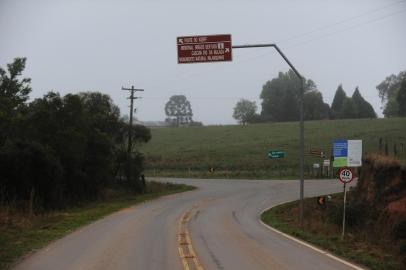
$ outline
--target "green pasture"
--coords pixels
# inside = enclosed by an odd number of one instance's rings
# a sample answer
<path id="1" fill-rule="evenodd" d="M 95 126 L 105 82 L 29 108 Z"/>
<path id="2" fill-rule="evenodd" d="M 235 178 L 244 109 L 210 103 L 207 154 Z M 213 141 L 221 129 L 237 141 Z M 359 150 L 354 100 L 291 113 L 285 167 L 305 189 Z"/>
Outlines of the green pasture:
<path id="1" fill-rule="evenodd" d="M 298 174 L 299 154 L 299 126 L 297 122 L 287 122 L 285 123 L 277 123 L 255 124 L 244 126 L 239 125 L 171 128 L 153 128 L 151 141 L 140 149 L 145 153 L 147 174 L 151 176 L 174 176 L 178 177 L 235 178 L 297 178 Z M 323 120 L 305 122 L 305 177 L 316 177 L 321 173 L 312 169 L 312 163 L 321 163 L 324 158 L 315 157 L 309 154 L 311 149 L 322 149 L 326 156 L 326 160 L 330 158 L 333 139 L 362 139 L 364 154 L 380 151 L 379 146 L 380 138 L 382 142 L 381 152 L 385 152 L 385 142 L 387 142 L 387 150 L 390 155 L 394 155 L 394 148 L 396 143 L 396 151 L 399 158 L 406 159 L 406 118 L 392 118 L 386 119 Z M 285 151 L 285 157 L 280 159 L 269 159 L 267 155 L 269 150 Z M 209 172 L 210 168 L 214 168 L 214 172 Z"/>

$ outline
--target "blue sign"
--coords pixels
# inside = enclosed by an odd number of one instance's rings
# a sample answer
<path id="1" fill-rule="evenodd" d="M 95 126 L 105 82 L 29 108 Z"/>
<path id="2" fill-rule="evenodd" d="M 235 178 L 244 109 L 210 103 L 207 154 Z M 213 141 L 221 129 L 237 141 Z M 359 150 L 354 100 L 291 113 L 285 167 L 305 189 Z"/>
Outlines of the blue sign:
<path id="1" fill-rule="evenodd" d="M 335 158 L 338 157 L 347 157 L 348 155 L 348 141 L 346 140 L 335 140 L 333 143 L 333 155 Z"/>
<path id="2" fill-rule="evenodd" d="M 347 166 L 348 148 L 348 141 L 346 140 L 335 140 L 333 143 L 333 154 L 334 158 L 333 167 L 342 167 Z"/>

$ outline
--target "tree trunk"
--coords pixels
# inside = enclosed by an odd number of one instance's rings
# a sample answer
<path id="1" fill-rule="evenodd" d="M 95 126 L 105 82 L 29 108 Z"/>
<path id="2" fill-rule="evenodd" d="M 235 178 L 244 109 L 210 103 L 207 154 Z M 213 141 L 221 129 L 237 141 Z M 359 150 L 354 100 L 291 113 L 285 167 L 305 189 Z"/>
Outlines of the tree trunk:
<path id="1" fill-rule="evenodd" d="M 33 210 L 34 204 L 35 191 L 34 187 L 32 187 L 30 192 L 29 205 L 29 215 L 30 217 L 33 216 L 34 212 Z"/>

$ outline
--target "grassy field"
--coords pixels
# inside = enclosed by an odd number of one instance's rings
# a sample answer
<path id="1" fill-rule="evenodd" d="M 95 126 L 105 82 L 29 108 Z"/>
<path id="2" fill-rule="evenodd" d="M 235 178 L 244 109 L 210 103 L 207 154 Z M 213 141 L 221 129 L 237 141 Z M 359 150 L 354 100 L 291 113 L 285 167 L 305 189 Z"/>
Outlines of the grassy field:
<path id="1" fill-rule="evenodd" d="M 403 261 L 399 251 L 399 246 L 390 239 L 382 238 L 359 228 L 351 226 L 347 223 L 345 239 L 341 239 L 341 228 L 343 195 L 341 193 L 332 195 L 332 200 L 328 202 L 326 207 L 319 206 L 316 202 L 316 198 L 311 198 L 305 199 L 304 224 L 304 228 L 302 231 L 298 218 L 298 201 L 280 205 L 270 209 L 262 214 L 261 219 L 266 223 L 279 230 L 321 247 L 335 254 L 365 266 L 373 270 L 396 270 L 405 269 L 405 261 Z M 351 194 L 347 193 L 350 200 Z"/>
<path id="2" fill-rule="evenodd" d="M 166 176 L 220 178 L 232 177 L 237 178 L 294 178 L 298 176 L 299 152 L 299 130 L 297 122 L 281 123 L 257 124 L 245 126 L 219 126 L 176 128 L 158 128 L 152 129 L 152 140 L 141 149 L 146 154 L 148 174 L 154 176 Z M 395 142 L 399 153 L 401 150 L 401 142 L 406 147 L 406 118 L 394 118 L 392 119 L 370 119 L 313 121 L 305 122 L 305 161 L 306 165 L 305 172 L 306 177 L 312 177 L 311 165 L 316 162 L 322 162 L 321 158 L 312 157 L 309 153 L 311 148 L 319 148 L 325 151 L 327 158 L 330 157 L 333 139 L 362 139 L 364 153 L 375 152 L 379 151 L 379 137 L 388 142 L 388 150 L 392 155 Z M 267 154 L 269 150 L 280 150 L 285 151 L 286 155 L 284 159 L 268 159 Z M 401 158 L 406 159 L 406 148 L 403 153 Z M 214 173 L 208 173 L 210 167 L 214 167 Z"/>
<path id="3" fill-rule="evenodd" d="M 15 212 L 11 209 L 6 209 L 0 206 L 0 269 L 7 269 L 21 256 L 44 246 L 51 241 L 63 237 L 79 227 L 90 223 L 120 209 L 139 203 L 162 196 L 194 189 L 193 187 L 184 185 L 166 184 L 151 182 L 147 184 L 147 193 L 135 196 L 129 194 L 125 191 L 110 191 L 109 199 L 98 202 L 89 203 L 62 211 L 37 215 L 29 217 L 23 213 Z"/>

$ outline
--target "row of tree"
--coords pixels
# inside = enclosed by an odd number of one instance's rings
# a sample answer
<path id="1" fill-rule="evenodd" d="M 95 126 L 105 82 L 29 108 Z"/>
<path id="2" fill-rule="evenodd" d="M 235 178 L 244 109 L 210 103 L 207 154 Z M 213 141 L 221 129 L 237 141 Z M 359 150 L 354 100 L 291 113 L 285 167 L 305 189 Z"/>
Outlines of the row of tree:
<path id="1" fill-rule="evenodd" d="M 330 112 L 330 118 L 335 119 L 365 118 L 377 118 L 376 114 L 371 104 L 366 101 L 361 95 L 358 86 L 355 90 L 352 97 L 347 97 L 345 92 L 340 84 L 336 92 L 332 104 Z"/>
<path id="2" fill-rule="evenodd" d="M 127 147 L 129 125 L 121 119 L 119 108 L 114 104 L 109 96 L 98 92 L 88 92 L 63 96 L 51 91 L 43 97 L 28 102 L 31 90 L 29 78 L 20 78 L 26 63 L 26 58 L 18 58 L 5 69 L 0 69 L 0 203 L 14 203 L 21 206 L 29 204 L 44 208 L 60 207 L 71 202 L 96 198 L 102 189 L 114 185 L 125 185 L 138 192 L 141 188 L 139 178 L 142 171 L 143 156 L 133 148 L 130 154 Z M 133 132 L 134 136 L 133 141 L 140 143 L 147 142 L 151 137 L 150 131 L 142 126 L 135 126 Z"/>
<path id="3" fill-rule="evenodd" d="M 243 124 L 249 122 L 264 122 L 273 121 L 277 122 L 290 121 L 297 121 L 299 118 L 299 106 L 301 86 L 301 82 L 291 69 L 287 73 L 280 72 L 278 77 L 266 82 L 263 86 L 260 96 L 262 100 L 262 110 L 260 114 L 256 113 L 257 106 L 254 102 L 247 100 L 241 100 L 235 105 L 233 117 Z M 311 80 L 304 79 L 304 120 L 335 119 L 362 118 L 376 118 L 376 114 L 372 106 L 361 95 L 358 86 L 351 97 L 347 97 L 341 85 L 338 87 L 331 107 L 323 101 L 322 95 L 318 90 L 316 84 Z"/>

